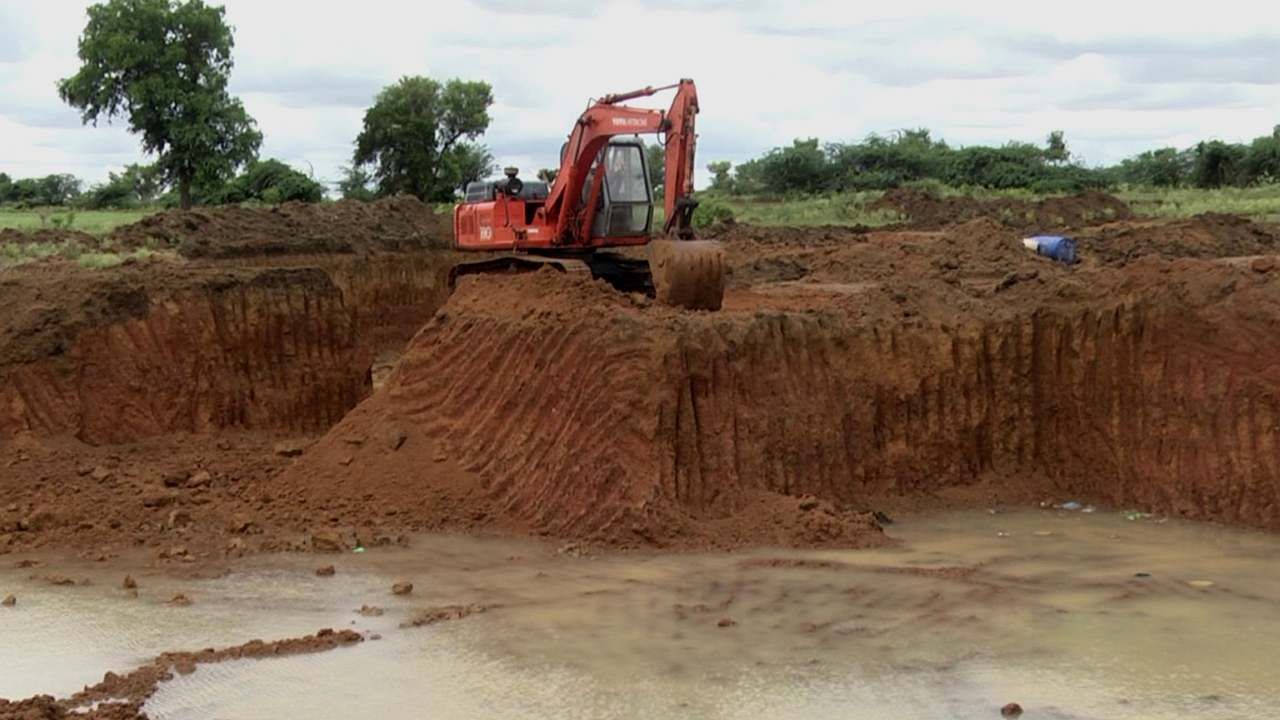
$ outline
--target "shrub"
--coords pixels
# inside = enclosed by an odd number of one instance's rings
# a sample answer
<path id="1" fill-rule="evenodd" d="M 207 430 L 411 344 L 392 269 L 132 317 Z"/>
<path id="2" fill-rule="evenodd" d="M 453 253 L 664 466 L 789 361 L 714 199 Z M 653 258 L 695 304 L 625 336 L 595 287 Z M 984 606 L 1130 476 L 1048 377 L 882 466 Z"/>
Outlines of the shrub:
<path id="1" fill-rule="evenodd" d="M 197 189 L 197 197 L 202 204 L 217 205 L 258 201 L 270 204 L 276 204 L 289 201 L 318 202 L 323 198 L 324 187 L 316 181 L 278 160 L 270 159 L 250 163 L 242 174 L 221 186 Z"/>
<path id="2" fill-rule="evenodd" d="M 721 222 L 734 220 L 734 214 L 732 208 L 725 202 L 717 198 L 702 198 L 693 215 L 692 221 L 695 228 L 703 228 Z"/>

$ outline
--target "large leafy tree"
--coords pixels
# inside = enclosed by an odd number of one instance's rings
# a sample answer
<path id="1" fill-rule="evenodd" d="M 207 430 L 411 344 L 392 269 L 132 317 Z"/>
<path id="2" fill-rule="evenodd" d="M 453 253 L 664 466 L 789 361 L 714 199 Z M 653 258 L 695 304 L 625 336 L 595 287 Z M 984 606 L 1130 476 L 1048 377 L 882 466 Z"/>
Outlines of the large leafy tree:
<path id="1" fill-rule="evenodd" d="M 481 180 L 491 175 L 497 168 L 494 157 L 487 147 L 481 144 L 469 143 L 458 143 L 450 151 L 446 158 L 446 167 L 444 171 L 446 175 L 454 180 L 456 187 L 465 193 L 466 186 L 472 182 Z"/>
<path id="2" fill-rule="evenodd" d="M 88 8 L 88 22 L 79 42 L 80 71 L 58 83 L 59 95 L 69 104 L 79 109 L 85 124 L 124 117 L 132 131 L 140 135 L 144 151 L 157 154 L 156 166 L 165 179 L 179 189 L 182 208 L 190 208 L 192 184 L 211 185 L 234 175 L 236 169 L 254 159 L 262 139 L 252 119 L 226 89 L 232 65 L 233 38 L 222 8 L 208 7 L 200 0 L 111 0 Z"/>
<path id="3" fill-rule="evenodd" d="M 372 166 L 372 172 L 381 194 L 410 193 L 425 201 L 446 201 L 453 198 L 455 189 L 461 186 L 463 170 L 474 169 L 477 154 L 471 150 L 460 154 L 459 145 L 479 137 L 489 126 L 488 108 L 494 101 L 489 83 L 453 79 L 443 84 L 431 78 L 416 76 L 402 78 L 399 82 L 383 89 L 365 115 L 362 130 L 356 141 L 353 163 L 356 167 Z"/>

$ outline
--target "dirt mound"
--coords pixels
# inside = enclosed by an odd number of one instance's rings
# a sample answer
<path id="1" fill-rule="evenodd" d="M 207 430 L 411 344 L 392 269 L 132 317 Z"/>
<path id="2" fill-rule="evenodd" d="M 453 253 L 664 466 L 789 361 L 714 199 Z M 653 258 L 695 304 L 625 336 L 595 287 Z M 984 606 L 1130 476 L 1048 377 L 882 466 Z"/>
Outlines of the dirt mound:
<path id="1" fill-rule="evenodd" d="M 834 225 L 797 227 L 763 226 L 728 221 L 715 224 L 703 231 L 700 236 L 738 245 L 745 244 L 760 246 L 794 246 L 799 238 L 808 244 L 846 244 L 864 241 L 867 234 L 874 230 L 863 225 L 843 226 Z"/>
<path id="2" fill-rule="evenodd" d="M 1122 223 L 1092 229 L 1077 236 L 1082 252 L 1092 254 L 1104 262 L 1123 264 L 1148 256 L 1206 258 L 1237 257 L 1280 253 L 1280 228 L 1254 222 L 1246 218 L 1216 213 L 1206 213 L 1186 219 L 1137 223 Z"/>
<path id="3" fill-rule="evenodd" d="M 1280 374 L 1266 359 L 1280 353 L 1280 342 L 1265 318 L 1280 317 L 1280 275 L 1201 261 L 1148 259 L 1121 271 L 1105 266 L 1070 269 L 1016 249 L 1000 224 L 978 219 L 965 226 L 966 243 L 946 234 L 887 234 L 848 249 L 876 263 L 850 264 L 864 281 L 773 283 L 729 293 L 722 313 L 699 314 L 646 305 L 592 282 L 553 273 L 469 280 L 415 340 L 386 387 L 340 423 L 279 481 L 315 506 L 365 504 L 369 515 L 389 507 L 429 518 L 433 527 L 490 528 L 625 545 L 728 546 L 737 544 L 858 545 L 882 541 L 869 510 L 887 499 L 989 483 L 995 497 L 1028 499 L 1046 488 L 1103 503 L 1133 503 L 1192 516 L 1279 527 Z M 942 250 L 955 266 L 934 266 Z"/>
<path id="4" fill-rule="evenodd" d="M 985 200 L 959 196 L 940 197 L 928 191 L 912 188 L 896 188 L 890 190 L 868 207 L 874 210 L 890 210 L 908 216 L 911 227 L 922 229 L 937 228 L 978 218 L 990 218 L 1010 227 L 1026 231 L 1043 232 L 1063 231 L 1113 221 L 1130 219 L 1134 216 L 1129 206 L 1116 197 L 1097 191 L 1088 191 L 1074 195 L 1031 201 L 1008 198 L 1000 198 Z"/>
<path id="5" fill-rule="evenodd" d="M 967 292 L 963 283 L 909 286 L 914 264 L 879 269 L 878 283 L 803 283 L 730 295 L 721 314 L 692 314 L 639 304 L 596 283 L 554 274 L 471 280 L 415 340 L 387 387 L 342 422 L 280 481 L 317 504 L 362 502 L 424 513 L 437 526 L 489 527 L 626 545 L 861 544 L 879 539 L 867 510 L 888 496 L 934 492 L 995 477 L 1007 498 L 1036 485 L 1027 476 L 1050 477 L 1055 488 L 1112 502 L 1133 502 L 1268 526 L 1280 523 L 1280 500 L 1275 491 L 1275 427 L 1261 417 L 1254 436 L 1226 432 L 1254 412 L 1280 418 L 1280 375 L 1257 358 L 1280 350 L 1257 353 L 1259 307 L 1280 316 L 1280 284 L 1272 275 L 1194 261 L 1171 265 L 1154 259 L 1123 274 L 1100 268 L 1088 279 L 1024 253 L 1018 261 L 1043 264 L 1046 273 Z M 956 272 L 985 266 L 1007 268 L 1003 236 L 978 234 L 961 252 Z M 1222 423 L 1176 408 L 1207 407 L 1227 419 Z M 902 240 L 876 250 L 874 240 L 858 247 L 899 254 Z M 385 452 L 386 437 L 407 439 L 396 453 Z M 902 256 L 929 258 L 920 248 Z"/>
<path id="6" fill-rule="evenodd" d="M 1021 242 L 1022 233 L 989 218 L 979 218 L 931 231 L 894 229 L 840 234 L 812 228 L 792 228 L 789 234 L 777 233 L 766 243 L 756 242 L 754 229 L 742 226 L 725 231 L 719 236 L 729 249 L 729 286 L 769 297 L 809 289 L 849 297 L 854 301 L 827 301 L 828 310 L 843 305 L 853 315 L 879 321 L 908 319 L 926 314 L 940 319 L 953 314 L 962 318 L 973 313 L 1003 313 L 1018 307 L 1012 303 L 988 301 L 1021 295 L 1028 286 L 1041 287 L 1045 282 L 1070 279 L 1073 269 L 1027 252 Z"/>
<path id="7" fill-rule="evenodd" d="M 730 339 L 718 337 L 719 316 L 639 306 L 601 283 L 549 271 L 507 278 L 472 278 L 465 282 L 440 314 L 415 338 L 385 390 L 345 419 L 279 480 L 282 487 L 312 496 L 318 505 L 364 501 L 374 507 L 408 508 L 440 526 L 488 527 L 619 545 L 724 546 L 748 543 L 861 546 L 885 541 L 871 514 L 828 502 L 808 504 L 790 494 L 812 484 L 803 466 L 790 463 L 800 449 L 786 450 L 790 437 L 762 438 L 755 457 L 736 461 L 766 465 L 769 472 L 738 482 L 731 474 L 734 459 L 721 448 L 706 447 L 698 429 L 700 404 L 708 402 L 705 369 L 686 365 L 711 342 L 723 349 Z M 389 453 L 380 438 L 406 437 L 399 450 Z"/>
<path id="8" fill-rule="evenodd" d="M 59 245 L 68 243 L 91 247 L 96 246 L 97 242 L 93 236 L 83 232 L 72 230 L 47 228 L 24 232 L 9 228 L 0 229 L 0 245 L 12 244 L 17 245 L 37 244 L 52 245 Z"/>
<path id="9" fill-rule="evenodd" d="M 108 240 L 124 247 L 172 247 L 187 258 L 226 258 L 263 255 L 400 252 L 446 247 L 452 231 L 450 216 L 436 214 L 433 209 L 411 196 L 403 195 L 367 203 L 353 200 L 313 204 L 292 202 L 268 209 L 246 208 L 234 206 L 165 211 L 113 231 Z"/>

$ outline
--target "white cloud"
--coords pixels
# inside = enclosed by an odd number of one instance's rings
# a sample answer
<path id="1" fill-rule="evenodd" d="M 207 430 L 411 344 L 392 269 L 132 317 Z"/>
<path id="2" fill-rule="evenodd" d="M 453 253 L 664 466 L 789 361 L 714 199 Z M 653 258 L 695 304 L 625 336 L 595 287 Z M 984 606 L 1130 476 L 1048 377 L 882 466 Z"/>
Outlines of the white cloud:
<path id="1" fill-rule="evenodd" d="M 1004 2 L 949 3 L 900 0 L 894 3 L 796 2 L 530 0 L 516 4 L 491 0 L 321 2 L 226 0 L 227 17 L 237 32 L 232 86 L 265 133 L 263 153 L 332 180 L 349 157 L 365 109 L 380 88 L 407 74 L 484 79 L 496 88 L 492 127 L 484 138 L 501 164 L 518 164 L 529 173 L 555 163 L 561 142 L 589 97 L 689 77 L 697 79 L 702 103 L 700 159 L 742 161 L 799 136 L 844 140 L 911 127 L 926 127 L 952 143 L 1039 141 L 1051 130 L 1063 129 L 1074 152 L 1092 162 L 1109 162 L 1150 147 L 1213 136 L 1241 141 L 1270 131 L 1280 114 L 1280 14 L 1246 2 L 1217 2 L 1212 13 L 1165 4 L 1081 1 L 1047 12 L 1042 3 Z M 95 182 L 120 165 L 140 159 L 137 142 L 118 127 L 84 127 L 56 95 L 55 80 L 76 71 L 76 42 L 84 22 L 84 0 L 11 1 L 0 4 L 0 171 L 19 176 L 71 171 Z"/>

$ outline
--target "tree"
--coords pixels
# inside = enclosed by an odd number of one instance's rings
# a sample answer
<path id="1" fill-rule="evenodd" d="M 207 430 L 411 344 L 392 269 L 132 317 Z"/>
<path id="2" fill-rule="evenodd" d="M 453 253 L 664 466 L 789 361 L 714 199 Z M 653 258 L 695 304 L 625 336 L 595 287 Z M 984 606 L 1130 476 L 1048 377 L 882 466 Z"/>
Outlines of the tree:
<path id="1" fill-rule="evenodd" d="M 461 182 L 459 161 L 454 149 L 458 142 L 477 139 L 489 126 L 488 108 L 493 102 L 492 88 L 488 83 L 453 79 L 443 85 L 430 77 L 403 77 L 399 82 L 383 89 L 365 114 L 362 131 L 357 138 L 353 161 L 354 167 L 373 165 L 373 174 L 381 194 L 410 193 L 425 201 L 450 201 Z"/>
<path id="2" fill-rule="evenodd" d="M 975 146 L 967 147 L 953 151 L 943 179 L 954 186 L 976 186 L 998 189 L 1027 188 L 1047 176 L 1042 149 L 1027 143 L 1010 142 L 1001 147 Z"/>
<path id="3" fill-rule="evenodd" d="M 157 166 L 163 178 L 178 187 L 182 208 L 190 208 L 193 184 L 212 185 L 233 175 L 235 170 L 255 158 L 262 136 L 238 99 L 229 96 L 227 85 L 231 68 L 232 31 L 225 22 L 223 9 L 208 7 L 200 0 L 112 0 L 88 7 L 88 22 L 79 42 L 80 71 L 58 83 L 60 98 L 80 111 L 85 124 L 121 117 L 126 118 L 131 131 L 140 135 L 144 152 L 157 154 Z"/>
<path id="4" fill-rule="evenodd" d="M 847 144 L 835 143 L 827 144 L 825 151 L 831 165 L 830 169 L 832 189 L 845 190 L 885 189 L 899 186 L 905 183 L 940 176 L 953 154 L 944 141 L 934 141 L 928 128 L 898 130 L 889 137 L 871 134 L 860 143 Z"/>
<path id="5" fill-rule="evenodd" d="M 82 181 L 70 174 L 51 174 L 39 180 L 43 203 L 50 205 L 65 205 L 68 201 L 73 199 L 81 193 Z"/>
<path id="6" fill-rule="evenodd" d="M 760 177 L 766 191 L 777 194 L 796 192 L 815 193 L 827 189 L 830 166 L 817 138 L 805 140 L 796 139 L 790 147 L 775 148 L 760 159 Z"/>
<path id="7" fill-rule="evenodd" d="M 729 161 L 718 161 L 707 164 L 707 169 L 712 175 L 710 189 L 717 190 L 730 191 L 732 188 L 732 179 L 730 172 L 732 165 Z"/>
<path id="8" fill-rule="evenodd" d="M 133 189 L 133 185 L 123 173 L 118 174 L 111 171 L 106 182 L 95 185 L 78 198 L 77 205 L 89 209 L 120 208 L 129 208 L 137 205 L 138 201 Z"/>
<path id="9" fill-rule="evenodd" d="M 1065 164 L 1070 158 L 1070 153 L 1067 148 L 1064 137 L 1064 132 L 1060 130 L 1055 130 L 1050 133 L 1046 140 L 1046 148 L 1044 152 L 1044 159 L 1049 162 L 1055 164 Z"/>
<path id="10" fill-rule="evenodd" d="M 10 193 L 11 201 L 23 205 L 29 206 L 47 204 L 41 201 L 41 191 L 39 179 L 29 178 L 21 178 L 14 181 Z"/>
<path id="11" fill-rule="evenodd" d="M 548 168 L 542 168 L 537 173 L 537 179 L 548 183 L 548 185 L 553 184 L 558 174 L 558 169 Z"/>
<path id="12" fill-rule="evenodd" d="M 1180 187 L 1188 183 L 1194 163 L 1193 153 L 1188 151 L 1180 151 L 1172 146 L 1151 151 L 1146 151 L 1122 161 L 1113 171 L 1119 181 L 1136 185 L 1163 187 Z"/>
<path id="13" fill-rule="evenodd" d="M 1227 185 L 1243 184 L 1240 178 L 1241 166 L 1248 150 L 1244 146 L 1216 140 L 1198 143 L 1194 152 L 1194 164 L 1191 172 L 1193 185 L 1200 188 L 1215 188 Z"/>
<path id="14" fill-rule="evenodd" d="M 289 201 L 316 202 L 322 200 L 324 189 L 321 184 L 281 161 L 274 159 L 250 162 L 242 174 L 230 181 L 219 186 L 201 190 L 202 201 L 208 204 L 232 204 L 250 201 L 258 201 L 270 204 L 276 204 Z"/>
<path id="15" fill-rule="evenodd" d="M 454 178 L 458 189 L 465 194 L 466 188 L 469 183 L 485 179 L 495 172 L 497 167 L 493 156 L 487 147 L 479 144 L 465 143 L 459 143 L 450 150 L 446 160 L 446 176 Z"/>
<path id="16" fill-rule="evenodd" d="M 757 158 L 738 164 L 733 170 L 731 185 L 731 193 L 738 195 L 753 195 L 765 192 L 765 186 L 762 169 L 763 165 L 761 158 Z"/>
<path id="17" fill-rule="evenodd" d="M 663 191 L 665 182 L 665 160 L 666 150 L 664 146 L 658 144 L 646 145 L 645 152 L 650 185 L 656 197 Z"/>
<path id="18" fill-rule="evenodd" d="M 373 181 L 372 174 L 357 166 L 343 166 L 341 170 L 344 176 L 337 183 L 338 190 L 344 199 L 367 201 L 375 200 L 376 194 L 371 187 Z"/>
<path id="19" fill-rule="evenodd" d="M 28 206 L 48 206 L 65 205 L 80 194 L 81 181 L 71 174 L 54 174 L 39 178 L 27 178 L 12 180 L 6 175 L 0 173 L 0 202 L 8 202 Z"/>
<path id="20" fill-rule="evenodd" d="M 159 197 L 165 190 L 165 183 L 161 170 L 153 164 L 144 165 L 138 164 L 130 164 L 125 167 L 120 177 L 129 187 L 132 193 L 140 203 L 150 203 Z"/>
<path id="21" fill-rule="evenodd" d="M 1271 135 L 1258 137 L 1249 145 L 1244 161 L 1244 173 L 1249 183 L 1259 183 L 1274 182 L 1280 179 L 1280 126 L 1276 126 Z"/>

